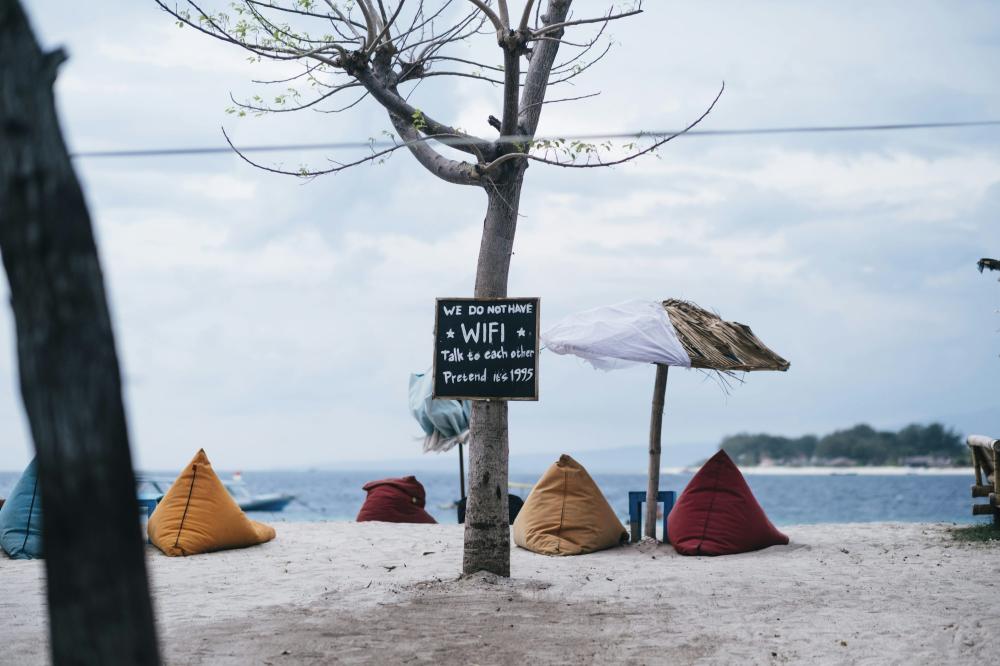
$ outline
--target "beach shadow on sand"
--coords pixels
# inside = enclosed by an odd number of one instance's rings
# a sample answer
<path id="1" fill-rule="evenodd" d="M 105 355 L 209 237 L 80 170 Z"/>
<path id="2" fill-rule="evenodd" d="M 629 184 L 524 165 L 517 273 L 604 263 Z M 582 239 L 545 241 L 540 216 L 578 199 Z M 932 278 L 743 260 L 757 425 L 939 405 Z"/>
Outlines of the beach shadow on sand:
<path id="1" fill-rule="evenodd" d="M 343 664 L 378 663 L 420 664 L 445 663 L 483 664 L 564 663 L 651 663 L 660 659 L 658 632 L 646 638 L 629 634 L 629 627 L 645 610 L 613 601 L 565 602 L 545 597 L 550 583 L 528 579 L 507 579 L 482 573 L 456 579 L 425 581 L 399 588 L 400 603 L 385 602 L 357 613 L 290 606 L 270 609 L 267 623 L 251 618 L 210 625 L 185 642 L 184 663 Z M 687 646 L 673 646 L 671 653 L 687 662 L 712 654 L 710 642 L 697 640 Z M 625 635 L 629 637 L 627 650 L 622 646 Z M 230 639 L 237 634 L 242 638 L 236 643 Z"/>

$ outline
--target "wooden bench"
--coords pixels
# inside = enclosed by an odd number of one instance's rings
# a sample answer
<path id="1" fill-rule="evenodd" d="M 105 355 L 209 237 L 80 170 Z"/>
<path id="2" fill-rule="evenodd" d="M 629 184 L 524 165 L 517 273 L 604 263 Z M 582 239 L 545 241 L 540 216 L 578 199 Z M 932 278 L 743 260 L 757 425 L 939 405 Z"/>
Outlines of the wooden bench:
<path id="1" fill-rule="evenodd" d="M 978 435 L 970 435 L 967 439 L 967 444 L 972 453 L 975 477 L 975 483 L 971 489 L 973 498 L 985 497 L 990 501 L 986 504 L 973 504 L 973 515 L 992 515 L 996 526 L 1000 527 L 1000 472 L 1000 440 L 994 438 Z"/>

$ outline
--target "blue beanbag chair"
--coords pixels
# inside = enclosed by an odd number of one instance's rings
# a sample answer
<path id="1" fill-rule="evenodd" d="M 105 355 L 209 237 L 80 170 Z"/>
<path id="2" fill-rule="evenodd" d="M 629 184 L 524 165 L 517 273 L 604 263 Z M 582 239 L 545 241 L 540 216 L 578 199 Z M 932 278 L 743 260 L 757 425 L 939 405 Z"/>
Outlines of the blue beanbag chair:
<path id="1" fill-rule="evenodd" d="M 36 460 L 32 460 L 15 486 L 10 496 L 0 508 L 0 547 L 13 559 L 33 559 L 42 557 L 42 526 L 41 495 L 38 483 Z"/>

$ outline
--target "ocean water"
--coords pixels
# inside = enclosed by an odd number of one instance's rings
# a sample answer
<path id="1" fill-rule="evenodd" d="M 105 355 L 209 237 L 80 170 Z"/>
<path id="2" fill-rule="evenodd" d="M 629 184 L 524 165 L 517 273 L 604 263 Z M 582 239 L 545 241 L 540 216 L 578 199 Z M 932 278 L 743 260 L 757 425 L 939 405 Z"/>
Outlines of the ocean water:
<path id="1" fill-rule="evenodd" d="M 769 476 L 754 474 L 746 477 L 758 500 L 773 522 L 778 525 L 823 523 L 888 521 L 968 523 L 990 519 L 971 516 L 970 475 L 869 476 Z M 362 486 L 368 481 L 390 475 L 382 472 L 296 471 L 243 472 L 244 481 L 254 493 L 285 492 L 298 497 L 281 513 L 254 513 L 255 518 L 267 521 L 353 520 L 365 498 Z M 460 497 L 457 469 L 454 474 L 425 472 L 417 475 L 427 490 L 427 510 L 440 522 L 456 522 L 456 511 L 449 505 Z M 593 474 L 595 480 L 622 521 L 627 523 L 628 491 L 645 490 L 645 475 Z M 691 475 L 661 475 L 661 489 L 681 492 Z M 7 495 L 17 479 L 17 474 L 0 472 L 0 498 Z M 511 481 L 533 483 L 538 475 L 512 474 Z M 511 489 L 513 493 L 526 497 L 528 490 Z"/>

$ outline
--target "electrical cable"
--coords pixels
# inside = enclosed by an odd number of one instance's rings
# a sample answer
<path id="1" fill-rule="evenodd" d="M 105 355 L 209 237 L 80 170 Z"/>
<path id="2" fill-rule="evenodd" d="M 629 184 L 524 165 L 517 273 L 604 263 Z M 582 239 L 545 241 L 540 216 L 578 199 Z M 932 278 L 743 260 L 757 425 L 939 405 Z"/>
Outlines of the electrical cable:
<path id="1" fill-rule="evenodd" d="M 979 121 L 904 123 L 832 126 L 790 127 L 707 130 L 691 130 L 678 137 L 695 137 L 835 133 L 981 127 L 1000 126 L 1000 120 L 985 120 Z M 71 158 L 108 158 L 227 154 L 234 154 L 232 147 L 214 147 L 155 148 L 128 150 L 82 151 L 71 153 Z M 248 146 L 239 148 L 241 153 L 307 151 L 320 150 L 389 148 L 397 144 L 388 141 L 346 142 Z M 498 137 L 496 141 L 503 140 L 512 142 L 532 140 L 536 141 L 618 139 L 636 139 L 666 137 L 679 131 L 646 131 L 641 132 L 570 135 L 559 137 L 530 137 L 520 136 Z M 428 139 L 451 146 L 458 146 L 474 142 L 470 140 L 457 137 L 453 139 Z"/>

